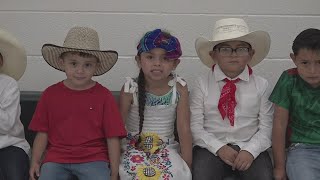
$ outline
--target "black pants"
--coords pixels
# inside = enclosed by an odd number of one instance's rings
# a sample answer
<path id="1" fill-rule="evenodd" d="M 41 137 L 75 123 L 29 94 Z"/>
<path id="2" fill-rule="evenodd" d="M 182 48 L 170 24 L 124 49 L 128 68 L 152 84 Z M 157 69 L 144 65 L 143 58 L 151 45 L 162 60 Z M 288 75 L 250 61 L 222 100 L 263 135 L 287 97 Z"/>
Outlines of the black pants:
<path id="1" fill-rule="evenodd" d="M 245 171 L 236 171 L 238 170 L 233 171 L 231 166 L 224 163 L 221 159 L 210 152 L 207 149 L 196 146 L 193 149 L 193 165 L 192 169 L 193 175 L 193 180 L 222 180 L 226 177 L 233 175 L 238 179 L 245 180 L 273 180 L 273 169 L 271 160 L 269 155 L 266 151 L 262 153 L 255 159 L 250 167 Z M 231 147 L 238 151 L 241 149 L 237 146 L 231 145 Z"/>
<path id="2" fill-rule="evenodd" d="M 13 146 L 9 146 L 0 150 L 0 180 L 28 180 L 29 178 L 29 158 L 28 156 L 23 149 Z"/>

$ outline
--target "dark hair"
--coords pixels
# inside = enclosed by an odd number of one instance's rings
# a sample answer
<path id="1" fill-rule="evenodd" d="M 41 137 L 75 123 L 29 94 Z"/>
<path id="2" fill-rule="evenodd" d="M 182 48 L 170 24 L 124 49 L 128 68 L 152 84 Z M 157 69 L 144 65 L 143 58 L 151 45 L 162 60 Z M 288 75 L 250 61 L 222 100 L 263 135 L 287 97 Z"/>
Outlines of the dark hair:
<path id="1" fill-rule="evenodd" d="M 224 41 L 226 42 L 222 42 L 215 45 L 212 50 L 214 51 L 215 50 L 222 44 L 230 41 Z M 252 48 L 251 44 L 245 41 L 240 41 L 248 45 L 251 50 Z M 235 39 L 235 41 L 236 41 L 236 40 Z"/>
<path id="2" fill-rule="evenodd" d="M 64 59 L 66 55 L 70 54 L 75 55 L 79 55 L 80 57 L 87 58 L 93 58 L 97 59 L 98 62 L 100 62 L 98 57 L 94 55 L 88 53 L 76 51 L 66 51 L 68 52 L 63 52 L 59 57 L 59 58 Z"/>
<path id="3" fill-rule="evenodd" d="M 293 40 L 292 50 L 295 55 L 297 55 L 300 49 L 319 50 L 320 50 L 320 30 L 318 29 L 310 28 L 308 29 L 307 29 L 298 34 L 294 41 Z"/>
<path id="4" fill-rule="evenodd" d="M 140 119 L 139 124 L 139 135 L 142 131 L 142 130 L 144 119 L 144 114 L 146 99 L 145 81 L 145 79 L 144 74 L 141 68 L 139 73 L 138 80 L 138 95 L 139 111 L 139 115 Z"/>
<path id="5" fill-rule="evenodd" d="M 3 57 L 1 53 L 0 54 L 0 58 L 3 62 Z"/>

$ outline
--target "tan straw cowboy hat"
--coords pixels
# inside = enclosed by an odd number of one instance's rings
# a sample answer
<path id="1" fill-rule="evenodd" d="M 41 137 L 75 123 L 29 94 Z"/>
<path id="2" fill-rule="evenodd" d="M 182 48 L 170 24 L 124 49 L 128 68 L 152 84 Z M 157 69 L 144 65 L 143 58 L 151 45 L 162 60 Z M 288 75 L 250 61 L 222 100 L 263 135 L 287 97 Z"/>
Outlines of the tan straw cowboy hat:
<path id="1" fill-rule="evenodd" d="M 94 74 L 96 76 L 102 75 L 108 71 L 114 66 L 117 61 L 118 57 L 118 53 L 116 51 L 108 50 L 104 51 L 100 50 L 99 40 L 98 33 L 93 29 L 86 27 L 72 27 L 69 31 L 62 46 L 59 46 L 51 44 L 44 44 L 42 48 L 42 54 L 47 63 L 51 66 L 61 71 L 63 71 L 61 66 L 58 62 L 59 58 L 62 53 L 71 51 L 76 52 L 82 52 L 90 54 L 96 56 L 99 60 L 100 64 L 98 68 Z"/>
<path id="2" fill-rule="evenodd" d="M 15 79 L 15 80 L 19 80 L 21 78 L 25 71 L 27 63 L 27 58 L 26 53 L 24 48 L 14 36 L 10 33 L 4 30 L 0 29 L 0 52 L 3 58 L 3 64 L 1 68 L 0 66 L 0 73 L 6 74 L 7 75 Z"/>
<path id="3" fill-rule="evenodd" d="M 269 51 L 270 47 L 270 37 L 268 33 L 264 31 L 257 31 L 249 32 L 249 27 L 243 19 L 237 18 L 226 18 L 228 19 L 223 19 L 216 21 L 213 32 L 213 36 L 212 40 L 208 40 L 202 37 L 198 38 L 195 42 L 195 48 L 198 55 L 201 60 L 204 64 L 210 68 L 215 64 L 215 60 L 210 56 L 209 52 L 213 50 L 213 47 L 220 43 L 230 41 L 243 41 L 249 43 L 255 51 L 255 53 L 251 60 L 249 64 L 252 67 L 262 61 L 267 55 Z"/>

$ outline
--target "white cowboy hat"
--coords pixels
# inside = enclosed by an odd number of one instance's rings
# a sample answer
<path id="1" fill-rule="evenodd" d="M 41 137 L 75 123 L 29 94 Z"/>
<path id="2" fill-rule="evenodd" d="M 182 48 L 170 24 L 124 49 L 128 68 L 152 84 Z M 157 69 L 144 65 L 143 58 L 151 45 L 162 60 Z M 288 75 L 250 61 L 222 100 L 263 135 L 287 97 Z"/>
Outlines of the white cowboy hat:
<path id="1" fill-rule="evenodd" d="M 93 29 L 86 27 L 72 27 L 69 31 L 62 46 L 59 46 L 51 44 L 44 44 L 42 48 L 42 54 L 47 63 L 51 66 L 61 71 L 63 71 L 60 63 L 58 63 L 59 58 L 62 53 L 70 51 L 77 52 L 82 52 L 94 55 L 99 59 L 100 64 L 98 68 L 94 74 L 94 76 L 98 76 L 103 74 L 110 70 L 114 66 L 117 61 L 118 57 L 118 52 L 110 50 L 102 51 L 100 49 L 98 33 Z"/>
<path id="2" fill-rule="evenodd" d="M 250 66 L 253 67 L 264 59 L 267 55 L 269 51 L 270 47 L 270 37 L 268 33 L 264 31 L 256 31 L 250 32 L 247 24 L 243 19 L 235 18 L 229 18 L 225 19 L 218 20 L 215 24 L 213 32 L 213 40 L 208 40 L 202 37 L 198 38 L 195 42 L 195 48 L 198 55 L 201 60 L 204 64 L 210 68 L 215 64 L 215 60 L 210 56 L 209 52 L 212 51 L 214 46 L 220 43 L 228 41 L 243 41 L 249 43 L 255 51 L 254 55 L 249 63 Z"/>
<path id="3" fill-rule="evenodd" d="M 0 29 L 0 52 L 3 58 L 3 64 L 0 68 L 0 73 L 6 74 L 7 75 L 13 78 L 18 81 L 21 78 L 25 71 L 27 63 L 27 57 L 26 52 L 24 48 L 14 36 L 10 33 L 4 30 Z"/>

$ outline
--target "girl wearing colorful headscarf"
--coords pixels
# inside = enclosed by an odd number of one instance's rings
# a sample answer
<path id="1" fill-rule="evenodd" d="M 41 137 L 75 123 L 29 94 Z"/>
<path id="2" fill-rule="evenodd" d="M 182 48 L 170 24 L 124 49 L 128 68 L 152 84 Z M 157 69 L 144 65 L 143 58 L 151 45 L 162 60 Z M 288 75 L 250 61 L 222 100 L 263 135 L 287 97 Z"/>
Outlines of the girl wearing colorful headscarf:
<path id="1" fill-rule="evenodd" d="M 119 171 L 121 180 L 156 180 L 161 179 L 172 180 L 191 179 L 191 174 L 190 169 L 192 161 L 192 141 L 190 127 L 190 112 L 188 98 L 188 89 L 184 80 L 173 72 L 180 62 L 181 48 L 178 39 L 170 34 L 159 29 L 156 29 L 145 34 L 140 41 L 137 47 L 138 53 L 135 58 L 140 69 L 139 77 L 135 78 L 128 78 L 121 91 L 120 98 L 120 109 L 128 131 L 128 135 L 122 147 L 123 149 Z M 176 124 L 180 144 L 175 139 L 175 126 Z"/>

